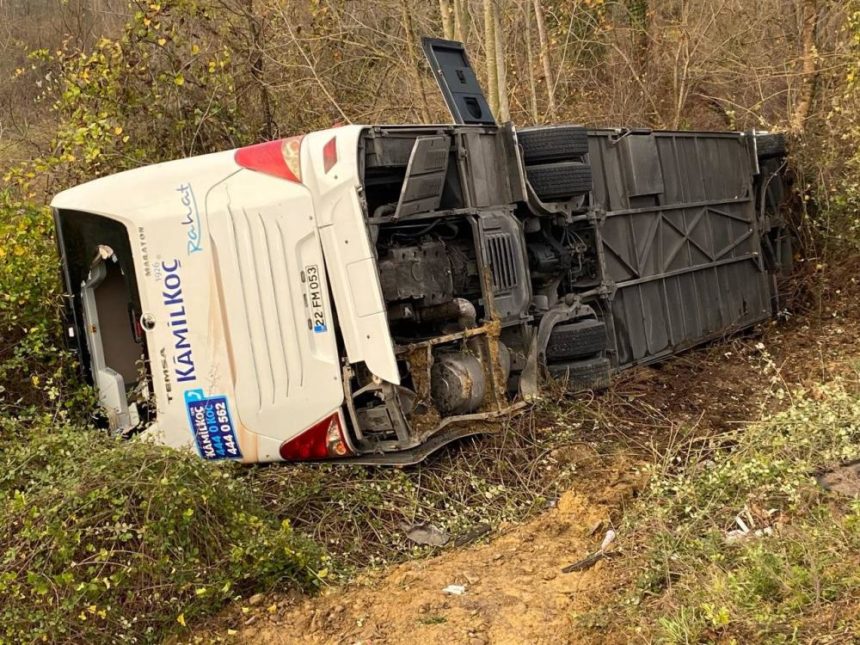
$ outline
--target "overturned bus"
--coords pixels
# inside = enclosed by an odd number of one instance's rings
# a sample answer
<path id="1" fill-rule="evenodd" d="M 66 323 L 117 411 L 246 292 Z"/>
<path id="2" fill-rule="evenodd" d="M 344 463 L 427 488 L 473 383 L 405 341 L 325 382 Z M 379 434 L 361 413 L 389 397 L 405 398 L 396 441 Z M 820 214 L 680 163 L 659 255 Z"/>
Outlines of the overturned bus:
<path id="1" fill-rule="evenodd" d="M 493 420 L 527 405 L 551 379 L 561 379 L 574 389 L 604 388 L 615 371 L 662 359 L 697 344 L 751 326 L 771 316 L 777 305 L 777 279 L 790 261 L 790 247 L 780 215 L 784 145 L 779 135 L 731 132 L 678 132 L 620 129 L 589 130 L 568 125 L 521 128 L 496 125 L 460 43 L 425 39 L 425 49 L 454 118 L 453 125 L 345 126 L 233 150 L 149 166 L 99 179 L 58 194 L 52 203 L 68 296 L 68 333 L 98 393 L 112 431 L 195 448 L 204 459 L 234 459 L 246 462 L 333 460 L 386 464 L 413 464 L 452 440 L 494 428 Z"/>

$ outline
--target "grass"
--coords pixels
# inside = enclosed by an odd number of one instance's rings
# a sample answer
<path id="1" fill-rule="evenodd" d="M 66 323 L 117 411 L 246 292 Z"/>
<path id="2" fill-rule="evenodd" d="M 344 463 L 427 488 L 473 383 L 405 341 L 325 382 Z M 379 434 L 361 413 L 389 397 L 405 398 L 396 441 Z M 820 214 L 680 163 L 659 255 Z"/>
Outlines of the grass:
<path id="1" fill-rule="evenodd" d="M 494 435 L 465 441 L 409 469 L 364 468 L 323 465 L 251 467 L 203 462 L 194 455 L 140 442 L 119 444 L 102 432 L 72 421 L 60 405 L 60 413 L 9 416 L 0 420 L 0 591 L 0 643 L 44 638 L 47 642 L 158 641 L 223 608 L 229 602 L 261 592 L 301 589 L 311 591 L 330 580 L 342 580 L 363 569 L 436 553 L 436 548 L 416 545 L 405 538 L 405 531 L 415 522 L 430 522 L 450 534 L 452 544 L 468 544 L 501 524 L 520 521 L 547 508 L 547 502 L 569 487 L 576 474 L 575 467 L 554 457 L 554 450 L 576 440 L 578 425 L 569 421 L 561 429 L 544 409 L 512 419 Z M 569 407 L 565 414 L 580 416 Z"/>
<path id="2" fill-rule="evenodd" d="M 667 452 L 663 460 L 653 465 L 649 487 L 635 508 L 626 516 L 622 533 L 627 531 L 636 547 L 624 569 L 635 581 L 637 590 L 624 599 L 617 628 L 628 629 L 633 625 L 644 639 L 673 643 L 722 642 L 807 642 L 822 634 L 841 635 L 847 641 L 860 635 L 860 500 L 824 491 L 812 475 L 817 469 L 860 456 L 860 401 L 857 378 L 847 378 L 809 391 L 793 392 L 791 403 L 782 411 L 731 433 L 687 442 Z M 738 517 L 751 531 L 730 541 L 729 531 L 740 531 Z"/>

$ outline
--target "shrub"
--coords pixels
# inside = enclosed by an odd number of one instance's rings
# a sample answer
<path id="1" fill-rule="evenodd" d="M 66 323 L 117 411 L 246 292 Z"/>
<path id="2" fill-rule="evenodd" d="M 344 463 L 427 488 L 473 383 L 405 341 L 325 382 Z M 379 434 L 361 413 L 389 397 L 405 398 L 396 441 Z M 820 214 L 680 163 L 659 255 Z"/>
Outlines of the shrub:
<path id="1" fill-rule="evenodd" d="M 53 235 L 53 226 L 48 209 L 14 200 L 8 191 L 0 191 L 0 412 L 16 416 L 46 412 L 53 415 L 59 409 L 85 409 L 80 405 L 83 394 L 75 375 L 75 364 L 62 346 L 60 316 L 61 306 L 60 271 Z"/>
<path id="2" fill-rule="evenodd" d="M 103 175 L 151 163 L 235 147 L 248 141 L 251 117 L 237 108 L 241 97 L 234 84 L 241 71 L 233 65 L 235 39 L 229 35 L 237 18 L 224 7 L 204 6 L 196 0 L 165 0 L 149 3 L 139 2 L 117 38 L 101 37 L 93 47 L 82 51 L 67 43 L 58 51 L 36 50 L 30 53 L 33 81 L 43 89 L 39 100 L 50 104 L 56 125 L 49 152 L 10 168 L 3 176 L 24 200 L 41 199 L 67 187 Z"/>
<path id="3" fill-rule="evenodd" d="M 326 575 L 324 555 L 309 542 L 295 535 L 288 522 L 280 522 L 262 510 L 252 492 L 232 475 L 231 467 L 208 464 L 194 456 L 144 442 L 130 443 L 117 450 L 113 440 L 96 431 L 72 426 L 28 428 L 31 440 L 11 445 L 0 457 L 0 559 L 0 641 L 15 642 L 42 640 L 54 642 L 157 641 L 187 621 L 218 609 L 229 597 L 295 583 L 310 588 Z"/>

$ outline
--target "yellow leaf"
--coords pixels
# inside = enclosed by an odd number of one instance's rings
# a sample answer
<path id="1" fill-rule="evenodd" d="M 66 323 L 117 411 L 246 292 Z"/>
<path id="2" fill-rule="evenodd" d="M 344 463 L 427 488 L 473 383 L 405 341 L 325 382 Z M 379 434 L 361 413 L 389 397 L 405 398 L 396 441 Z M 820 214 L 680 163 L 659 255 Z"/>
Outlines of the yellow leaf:
<path id="1" fill-rule="evenodd" d="M 185 82 L 184 78 L 181 74 L 177 74 L 174 79 L 174 83 L 178 86 L 182 86 Z"/>
<path id="2" fill-rule="evenodd" d="M 196 44 L 192 44 L 191 51 L 192 54 L 194 55 L 198 54 L 200 50 L 199 46 L 195 43 Z"/>
<path id="3" fill-rule="evenodd" d="M 114 134 L 118 136 L 122 134 L 123 130 L 124 129 L 120 126 L 118 126 L 114 128 Z"/>
<path id="4" fill-rule="evenodd" d="M 185 627 L 186 625 L 185 616 L 184 618 L 184 613 L 182 613 L 177 617 L 177 621 L 181 626 Z"/>
<path id="5" fill-rule="evenodd" d="M 163 38 L 159 38 L 157 42 L 158 42 L 159 46 L 164 46 L 166 43 L 166 39 L 162 37 Z"/>

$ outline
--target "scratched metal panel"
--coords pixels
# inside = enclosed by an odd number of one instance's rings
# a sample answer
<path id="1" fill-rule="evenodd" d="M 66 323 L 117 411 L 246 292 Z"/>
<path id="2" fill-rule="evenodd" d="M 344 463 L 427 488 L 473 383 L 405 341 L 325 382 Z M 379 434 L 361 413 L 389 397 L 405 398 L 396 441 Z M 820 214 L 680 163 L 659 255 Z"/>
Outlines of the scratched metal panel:
<path id="1" fill-rule="evenodd" d="M 613 334 L 616 365 L 622 367 L 652 361 L 712 338 L 755 324 L 771 315 L 772 280 L 763 265 L 753 189 L 753 169 L 743 136 L 731 133 L 634 132 L 622 135 L 612 131 L 593 131 L 590 136 L 590 157 L 594 175 L 593 205 L 606 212 L 597 229 L 603 256 L 603 280 L 615 289 L 607 314 Z"/>

